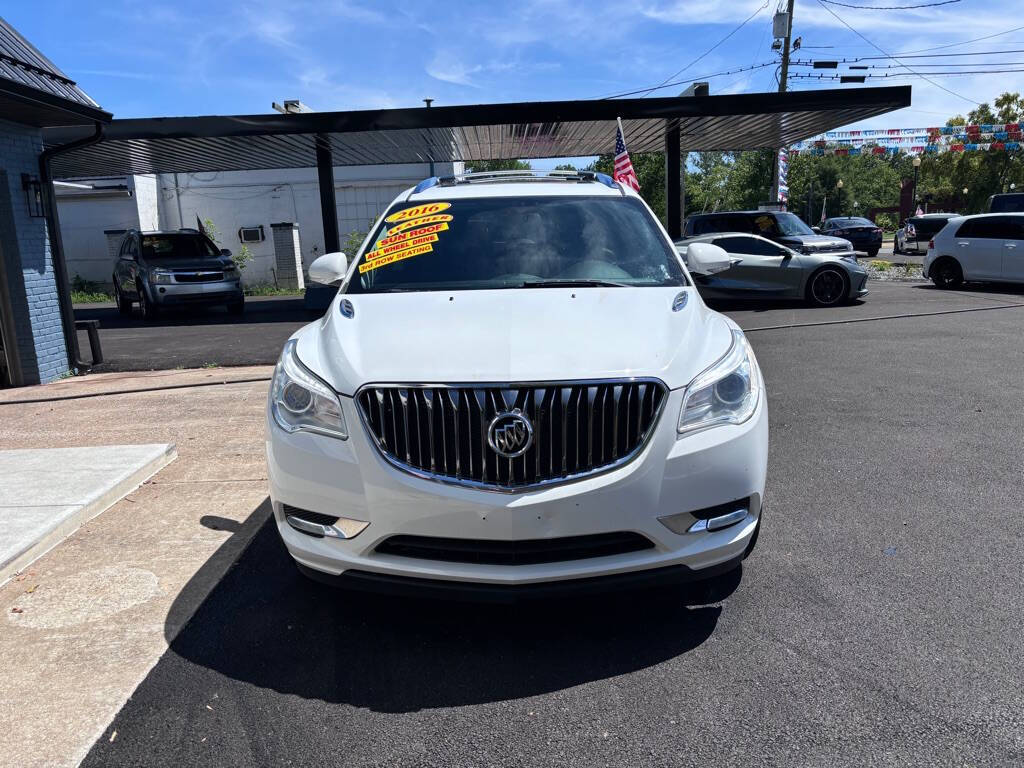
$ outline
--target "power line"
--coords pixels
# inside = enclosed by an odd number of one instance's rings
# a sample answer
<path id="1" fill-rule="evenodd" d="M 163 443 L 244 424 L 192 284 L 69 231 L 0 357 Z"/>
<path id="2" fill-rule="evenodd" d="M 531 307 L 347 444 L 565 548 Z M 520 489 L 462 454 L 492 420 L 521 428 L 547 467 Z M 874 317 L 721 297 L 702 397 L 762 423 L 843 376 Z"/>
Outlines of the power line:
<path id="1" fill-rule="evenodd" d="M 767 62 L 746 67 L 743 67 L 711 74 L 706 74 L 672 82 L 668 82 L 656 87 L 646 88 L 603 96 L 602 99 L 611 99 L 643 93 L 648 93 L 654 90 L 686 84 L 710 78 L 734 74 L 754 70 L 762 69 L 766 67 L 777 66 L 776 62 Z"/>
<path id="2" fill-rule="evenodd" d="M 897 56 L 905 56 L 910 54 L 927 52 L 965 45 L 990 39 L 1012 33 L 1017 31 L 1024 30 L 1024 26 L 1019 26 L 1008 30 L 969 40 L 937 46 L 898 53 Z"/>
<path id="3" fill-rule="evenodd" d="M 993 67 L 1010 66 L 1020 66 L 1020 61 L 996 62 L 967 62 L 959 63 L 953 62 L 931 63 L 915 63 L 914 67 L 921 68 L 975 67 L 995 66 Z M 865 64 L 858 66 L 854 65 L 849 68 L 853 71 L 872 69 L 892 69 L 901 68 L 901 65 L 895 64 Z"/>
<path id="4" fill-rule="evenodd" d="M 901 74 L 822 74 L 816 75 L 809 73 L 796 73 L 790 76 L 797 79 L 812 80 L 838 80 L 851 77 L 860 78 L 881 79 L 904 78 L 914 76 L 924 78 L 921 74 L 912 71 L 911 75 Z M 951 76 L 975 74 L 988 74 L 1024 72 L 1024 68 L 1011 68 L 1009 69 L 995 69 L 967 70 L 944 72 L 930 72 L 929 76 Z"/>
<path id="5" fill-rule="evenodd" d="M 889 53 L 873 42 L 849 24 L 830 8 L 821 0 L 817 0 L 818 4 L 831 15 L 851 31 L 855 34 L 887 57 L 899 63 L 899 59 Z M 931 80 L 927 77 L 916 72 L 904 63 L 903 67 L 908 71 L 933 85 L 938 88 L 958 98 L 973 104 L 978 105 L 979 103 L 953 91 Z"/>
<path id="6" fill-rule="evenodd" d="M 901 54 L 877 56 L 846 57 L 827 61 L 832 61 L 849 64 L 864 61 L 910 58 L 943 58 L 996 55 L 1015 53 L 1024 53 L 1024 49 L 1007 49 L 1001 50 L 932 54 Z M 814 65 L 814 60 L 798 60 L 791 63 L 802 65 Z M 915 63 L 915 66 L 924 66 L 926 65 Z"/>
<path id="7" fill-rule="evenodd" d="M 942 6 L 960 2 L 962 0 L 943 0 L 916 5 L 896 6 L 890 6 L 886 7 L 880 6 L 872 6 L 858 5 L 840 2 L 836 0 L 822 0 L 829 4 L 848 8 L 872 10 L 906 10 Z"/>
<path id="8" fill-rule="evenodd" d="M 771 0 L 765 0 L 765 2 L 754 12 L 705 52 L 668 77 L 660 85 L 646 89 L 641 89 L 633 93 L 647 92 L 645 94 L 673 84 L 668 82 L 704 58 L 716 49 L 723 43 L 730 38 L 750 21 L 762 12 L 769 4 Z"/>

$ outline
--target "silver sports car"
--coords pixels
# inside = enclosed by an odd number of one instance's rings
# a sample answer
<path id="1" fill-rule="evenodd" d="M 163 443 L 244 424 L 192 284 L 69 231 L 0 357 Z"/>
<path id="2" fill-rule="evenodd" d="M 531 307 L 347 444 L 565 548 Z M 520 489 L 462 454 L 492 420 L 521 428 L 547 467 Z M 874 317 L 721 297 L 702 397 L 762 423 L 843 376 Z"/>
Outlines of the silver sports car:
<path id="1" fill-rule="evenodd" d="M 707 298 L 799 298 L 819 306 L 834 306 L 851 301 L 868 293 L 866 286 L 867 272 L 857 263 L 855 253 L 823 255 L 803 254 L 761 236 L 743 233 L 717 233 L 675 241 L 677 248 L 685 262 L 687 245 L 697 242 L 711 243 L 722 248 L 732 257 L 733 265 L 729 269 L 710 275 L 693 275 L 701 296 Z"/>

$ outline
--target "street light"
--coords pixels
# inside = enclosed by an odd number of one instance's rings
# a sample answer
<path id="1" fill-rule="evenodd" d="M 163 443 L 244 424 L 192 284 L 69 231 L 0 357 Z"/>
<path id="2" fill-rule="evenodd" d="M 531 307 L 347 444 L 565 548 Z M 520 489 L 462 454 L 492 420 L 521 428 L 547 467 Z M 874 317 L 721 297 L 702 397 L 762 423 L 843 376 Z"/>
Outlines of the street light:
<path id="1" fill-rule="evenodd" d="M 837 190 L 838 204 L 838 215 L 841 216 L 842 214 L 842 191 L 844 184 L 841 178 L 837 182 L 836 186 Z"/>

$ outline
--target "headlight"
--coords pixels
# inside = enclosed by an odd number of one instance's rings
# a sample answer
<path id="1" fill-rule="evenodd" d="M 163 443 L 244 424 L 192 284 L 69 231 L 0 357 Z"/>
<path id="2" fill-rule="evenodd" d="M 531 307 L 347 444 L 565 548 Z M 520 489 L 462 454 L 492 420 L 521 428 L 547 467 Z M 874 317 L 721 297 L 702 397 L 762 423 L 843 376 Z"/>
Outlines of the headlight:
<path id="1" fill-rule="evenodd" d="M 173 277 L 172 279 L 173 274 L 171 271 L 160 269 L 151 269 L 149 273 L 150 282 L 154 284 L 168 284 L 172 283 Z"/>
<path id="2" fill-rule="evenodd" d="M 687 387 L 685 391 L 677 429 L 680 435 L 722 424 L 739 424 L 745 422 L 753 415 L 758 403 L 761 386 L 760 376 L 752 350 L 742 332 L 735 329 L 732 333 L 732 344 L 726 355 L 694 379 Z"/>
<path id="3" fill-rule="evenodd" d="M 286 344 L 274 373 L 270 396 L 271 409 L 275 422 L 286 432 L 307 431 L 343 439 L 348 437 L 346 423 L 339 398 L 331 389 L 300 362 L 295 352 L 296 342 L 290 339 Z"/>

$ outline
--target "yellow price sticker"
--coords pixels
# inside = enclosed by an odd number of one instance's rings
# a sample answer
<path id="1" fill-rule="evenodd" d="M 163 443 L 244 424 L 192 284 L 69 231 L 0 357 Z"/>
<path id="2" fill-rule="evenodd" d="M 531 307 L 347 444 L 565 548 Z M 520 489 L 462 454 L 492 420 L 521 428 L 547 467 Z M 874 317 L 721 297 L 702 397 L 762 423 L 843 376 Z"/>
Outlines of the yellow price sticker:
<path id="1" fill-rule="evenodd" d="M 363 273 L 389 264 L 426 253 L 432 252 L 433 248 L 431 244 L 427 244 L 410 248 L 377 258 L 359 266 L 359 272 Z"/>

